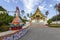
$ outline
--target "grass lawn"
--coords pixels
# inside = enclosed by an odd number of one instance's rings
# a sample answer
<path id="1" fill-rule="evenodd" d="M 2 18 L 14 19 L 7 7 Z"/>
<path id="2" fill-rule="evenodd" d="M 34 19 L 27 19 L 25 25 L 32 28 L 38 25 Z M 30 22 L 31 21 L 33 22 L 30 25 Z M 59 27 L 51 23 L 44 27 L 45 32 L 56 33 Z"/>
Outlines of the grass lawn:
<path id="1" fill-rule="evenodd" d="M 47 25 L 50 27 L 60 28 L 60 24 L 49 24 L 51 25 Z"/>

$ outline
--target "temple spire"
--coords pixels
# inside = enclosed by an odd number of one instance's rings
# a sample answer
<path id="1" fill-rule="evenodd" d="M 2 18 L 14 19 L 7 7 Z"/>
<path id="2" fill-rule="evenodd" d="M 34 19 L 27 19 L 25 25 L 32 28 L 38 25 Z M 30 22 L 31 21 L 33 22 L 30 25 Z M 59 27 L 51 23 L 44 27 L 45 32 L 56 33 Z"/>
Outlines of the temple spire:
<path id="1" fill-rule="evenodd" d="M 20 12 L 18 7 L 16 7 L 16 10 L 15 17 L 12 22 L 14 24 L 18 24 L 23 22 L 21 21 L 19 15 L 20 17 Z"/>
<path id="2" fill-rule="evenodd" d="M 16 7 L 16 17 L 19 17 L 20 15 L 19 7 Z"/>

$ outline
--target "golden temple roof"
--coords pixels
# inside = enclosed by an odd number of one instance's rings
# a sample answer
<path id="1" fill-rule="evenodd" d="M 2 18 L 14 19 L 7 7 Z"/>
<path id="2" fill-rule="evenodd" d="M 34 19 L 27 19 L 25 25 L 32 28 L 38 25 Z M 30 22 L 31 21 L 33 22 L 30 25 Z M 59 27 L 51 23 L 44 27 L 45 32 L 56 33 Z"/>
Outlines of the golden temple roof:
<path id="1" fill-rule="evenodd" d="M 40 16 L 46 17 L 44 14 L 43 15 L 38 7 L 35 12 L 31 17 L 35 16 L 37 14 L 38 15 L 42 15 Z"/>

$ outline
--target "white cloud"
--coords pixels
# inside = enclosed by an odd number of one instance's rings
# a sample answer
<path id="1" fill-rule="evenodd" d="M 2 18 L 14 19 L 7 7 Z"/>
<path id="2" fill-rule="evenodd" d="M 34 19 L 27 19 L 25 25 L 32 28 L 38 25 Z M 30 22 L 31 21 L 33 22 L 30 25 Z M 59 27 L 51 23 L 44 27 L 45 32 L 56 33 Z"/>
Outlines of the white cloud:
<path id="1" fill-rule="evenodd" d="M 36 5 L 38 5 L 39 0 L 20 0 L 22 1 L 24 5 L 24 10 L 25 8 L 26 12 L 30 12 L 29 13 L 34 9 L 32 8 Z"/>
<path id="2" fill-rule="evenodd" d="M 3 0 L 7 2 L 7 3 L 12 2 L 17 3 L 19 1 L 17 0 Z"/>
<path id="3" fill-rule="evenodd" d="M 60 0 L 56 0 L 59 1 L 60 1 Z"/>
<path id="4" fill-rule="evenodd" d="M 50 3 L 49 7 L 53 7 L 52 3 L 51 5 Z"/>
<path id="5" fill-rule="evenodd" d="M 48 9 L 43 6 L 39 6 L 39 9 L 42 10 L 46 10 Z"/>
<path id="6" fill-rule="evenodd" d="M 46 6 L 46 1 L 40 0 L 20 0 L 23 4 L 24 5 L 24 9 L 27 13 L 31 13 L 32 12 L 35 5 L 39 5 L 40 10 L 48 10 L 44 7 Z M 17 3 L 19 1 L 17 0 L 4 0 L 7 2 L 12 2 Z M 38 4 L 41 3 L 40 5 Z M 51 5 L 50 4 L 50 6 L 51 6 Z"/>
<path id="7" fill-rule="evenodd" d="M 55 2 L 60 3 L 60 0 L 54 0 Z"/>
<path id="8" fill-rule="evenodd" d="M 39 4 L 39 9 L 43 11 L 44 10 L 48 10 L 46 7 L 47 5 L 45 0 L 40 6 Z"/>
<path id="9" fill-rule="evenodd" d="M 42 10 L 45 8 L 43 6 L 39 6 L 39 9 Z"/>
<path id="10" fill-rule="evenodd" d="M 46 1 L 44 1 L 39 5 L 44 6 L 46 6 L 46 4 L 47 6 Z"/>
<path id="11" fill-rule="evenodd" d="M 17 0 L 11 0 L 15 3 L 17 3 L 19 1 Z"/>
<path id="12" fill-rule="evenodd" d="M 11 1 L 9 0 L 3 0 L 9 3 Z"/>

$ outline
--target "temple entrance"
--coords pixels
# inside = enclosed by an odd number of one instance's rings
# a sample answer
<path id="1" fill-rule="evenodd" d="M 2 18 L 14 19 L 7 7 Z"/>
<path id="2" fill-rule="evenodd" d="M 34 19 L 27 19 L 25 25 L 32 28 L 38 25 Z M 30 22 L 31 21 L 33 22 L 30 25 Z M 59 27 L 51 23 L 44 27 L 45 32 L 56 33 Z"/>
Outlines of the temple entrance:
<path id="1" fill-rule="evenodd" d="M 39 8 L 37 8 L 36 12 L 30 17 L 32 22 L 35 23 L 42 23 L 43 24 L 46 17 L 42 14 Z"/>
<path id="2" fill-rule="evenodd" d="M 40 16 L 38 15 L 36 15 L 36 19 L 37 21 L 35 22 L 39 23 L 40 19 Z"/>

